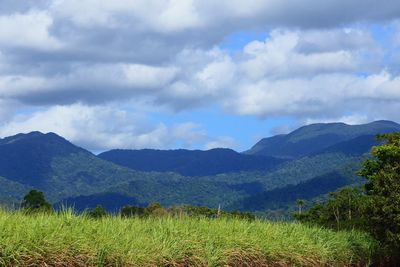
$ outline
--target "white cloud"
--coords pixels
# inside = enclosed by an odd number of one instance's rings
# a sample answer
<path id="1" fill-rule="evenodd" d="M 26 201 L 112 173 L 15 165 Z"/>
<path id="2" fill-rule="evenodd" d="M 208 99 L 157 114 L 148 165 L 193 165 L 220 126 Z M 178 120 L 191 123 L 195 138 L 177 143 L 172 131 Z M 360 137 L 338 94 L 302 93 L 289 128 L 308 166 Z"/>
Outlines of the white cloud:
<path id="1" fill-rule="evenodd" d="M 274 30 L 266 41 L 254 41 L 245 46 L 242 52 L 233 55 L 216 47 L 206 51 L 199 49 L 185 49 L 180 53 L 167 65 L 156 66 L 141 64 L 111 63 L 105 64 L 74 64 L 68 71 L 48 76 L 0 75 L 0 97 L 17 100 L 31 104 L 72 104 L 80 101 L 91 105 L 132 99 L 145 100 L 148 105 L 161 105 L 176 110 L 193 109 L 200 106 L 216 104 L 229 113 L 262 117 L 281 116 L 293 116 L 300 120 L 324 118 L 337 118 L 347 114 L 367 112 L 371 118 L 382 111 L 378 109 L 366 110 L 367 102 L 374 106 L 375 101 L 386 101 L 387 107 L 393 106 L 393 101 L 399 98 L 399 78 L 382 69 L 378 63 L 374 64 L 364 57 L 367 50 L 377 58 L 382 57 L 381 50 L 368 32 L 358 29 L 348 28 L 343 30 L 319 31 L 300 31 Z M 367 72 L 367 75 L 358 75 L 357 72 Z"/>
<path id="2" fill-rule="evenodd" d="M 209 150 L 209 149 L 220 148 L 235 148 L 237 145 L 236 140 L 231 137 L 227 136 L 222 136 L 224 137 L 220 137 L 205 144 L 204 149 Z"/>
<path id="3" fill-rule="evenodd" d="M 17 47 L 38 49 L 45 50 L 49 50 L 61 48 L 62 44 L 48 32 L 53 22 L 53 19 L 49 13 L 44 11 L 33 10 L 27 13 L 21 14 L 0 15 L 0 47 Z"/>
<path id="4" fill-rule="evenodd" d="M 17 108 L 17 103 L 7 101 L 0 99 L 0 127 L 9 121 L 13 116 Z"/>
<path id="5" fill-rule="evenodd" d="M 78 26 L 85 27 L 106 27 L 115 28 L 133 26 L 132 30 L 141 31 L 154 31 L 163 33 L 174 32 L 194 28 L 200 26 L 203 22 L 198 15 L 194 5 L 196 1 L 190 0 L 185 1 L 175 0 L 164 1 L 148 0 L 118 0 L 99 3 L 93 0 L 74 0 L 62 1 L 57 1 L 51 6 L 51 10 L 57 15 L 70 20 Z"/>
<path id="6" fill-rule="evenodd" d="M 351 125 L 356 125 L 363 124 L 367 123 L 371 121 L 371 119 L 364 115 L 360 115 L 358 114 L 356 115 L 351 115 L 334 118 L 325 119 L 321 118 L 320 118 L 316 120 L 312 119 L 308 119 L 303 123 L 306 125 L 317 123 L 321 123 L 321 122 L 325 123 L 329 123 L 342 122 Z"/>
<path id="7" fill-rule="evenodd" d="M 95 103 L 129 99 L 142 94 L 146 94 L 148 90 L 160 90 L 164 87 L 169 85 L 173 80 L 179 71 L 176 67 L 157 67 L 135 64 L 99 64 L 90 66 L 84 65 L 74 65 L 73 69 L 69 72 L 48 77 L 37 75 L 0 75 L 0 98 L 9 99 L 16 99 L 26 103 L 47 104 L 59 104 L 81 102 Z"/>
<path id="8" fill-rule="evenodd" d="M 400 2 L 393 0 L 385 0 L 381 3 L 371 0 L 361 1 L 329 0 L 325 1 L 307 0 L 298 2 L 274 0 L 220 0 L 120 0 L 99 2 L 94 0 L 16 1 L 5 0 L 0 5 L 0 118 L 9 118 L 18 107 L 5 103 L 41 107 L 42 111 L 23 116 L 19 115 L 2 127 L 3 134 L 34 130 L 55 131 L 92 149 L 119 147 L 172 147 L 174 143 L 196 147 L 200 142 L 208 147 L 232 146 L 234 142 L 227 137 L 210 137 L 202 127 L 191 123 L 185 123 L 174 126 L 147 123 L 143 118 L 123 109 L 116 108 L 117 104 L 132 101 L 143 104 L 146 112 L 163 109 L 175 112 L 213 105 L 231 114 L 256 116 L 261 118 L 286 116 L 293 117 L 298 121 L 339 120 L 354 122 L 379 118 L 398 119 L 399 101 L 400 69 L 394 57 L 389 65 L 387 58 L 396 56 L 397 33 L 393 34 L 392 45 L 383 46 L 369 28 L 371 23 L 399 20 Z M 263 41 L 250 41 L 242 50 L 230 51 L 218 47 L 222 40 L 232 34 L 250 31 L 264 32 L 269 37 Z"/>
<path id="9" fill-rule="evenodd" d="M 284 26 L 292 25 L 307 27 L 314 27 L 335 26 L 360 20 L 375 21 L 391 19 L 398 17 L 400 6 L 396 0 L 386 0 L 379 4 L 372 0 L 365 1 L 357 0 L 352 1 L 338 0 L 319 1 L 309 0 L 298 2 L 274 0 L 251 0 L 244 2 L 240 0 L 222 0 L 218 1 L 202 0 L 118 0 L 100 3 L 94 0 L 58 0 L 52 4 L 51 9 L 56 15 L 69 19 L 79 26 L 87 27 L 100 26 L 126 26 L 126 21 L 133 22 L 139 26 L 135 29 L 151 30 L 166 33 L 187 30 L 198 29 L 204 27 L 215 27 L 220 28 L 227 27 L 227 23 L 234 21 L 242 27 L 255 26 L 259 24 L 265 25 Z"/>
<path id="10" fill-rule="evenodd" d="M 356 34 L 349 32 L 335 30 L 333 31 L 309 31 L 305 32 L 295 31 L 282 31 L 276 30 L 271 33 L 271 37 L 264 42 L 254 41 L 246 45 L 243 52 L 246 59 L 242 62 L 243 70 L 250 78 L 256 80 L 267 76 L 273 78 L 292 78 L 298 76 L 313 76 L 322 73 L 334 73 L 339 72 L 346 73 L 372 69 L 374 66 L 370 64 L 366 65 L 363 55 L 365 50 L 368 48 L 375 53 L 375 57 L 380 56 L 377 46 L 368 34 L 359 32 Z M 327 39 L 335 39 L 335 42 L 331 42 L 327 44 Z M 343 46 L 342 43 L 348 43 Z M 358 38 L 354 37 L 358 34 Z"/>
<path id="11" fill-rule="evenodd" d="M 228 99 L 225 103 L 227 109 L 237 111 L 237 113 L 247 115 L 257 115 L 262 117 L 275 116 L 292 116 L 298 119 L 307 118 L 320 118 L 337 117 L 342 114 L 353 113 L 370 114 L 372 119 L 375 114 L 380 114 L 382 110 L 392 105 L 396 105 L 400 100 L 399 77 L 392 77 L 387 73 L 384 72 L 379 74 L 364 77 L 345 74 L 328 74 L 315 76 L 311 79 L 297 78 L 298 79 L 270 80 L 264 79 L 256 83 L 242 85 L 237 91 L 237 96 L 233 99 Z M 386 106 L 382 109 L 382 101 Z"/>
<path id="12" fill-rule="evenodd" d="M 4 137 L 20 133 L 27 133 L 33 131 L 50 132 L 54 132 L 64 137 L 72 142 L 85 148 L 97 152 L 117 148 L 141 149 L 142 148 L 157 148 L 161 149 L 174 148 L 177 146 L 188 148 L 197 147 L 206 142 L 211 142 L 215 139 L 210 137 L 201 125 L 189 122 L 168 126 L 162 123 L 150 123 L 147 116 L 141 114 L 137 114 L 111 106 L 88 106 L 80 104 L 76 104 L 69 106 L 56 106 L 29 114 L 17 115 L 12 120 L 7 122 L 0 126 L 0 136 Z"/>

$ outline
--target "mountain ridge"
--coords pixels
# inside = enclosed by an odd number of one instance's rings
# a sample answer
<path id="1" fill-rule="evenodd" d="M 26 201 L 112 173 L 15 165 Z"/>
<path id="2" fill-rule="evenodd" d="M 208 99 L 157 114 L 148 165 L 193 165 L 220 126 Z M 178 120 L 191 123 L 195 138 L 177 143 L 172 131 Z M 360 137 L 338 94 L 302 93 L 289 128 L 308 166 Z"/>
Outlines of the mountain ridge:
<path id="1" fill-rule="evenodd" d="M 0 203 L 18 203 L 26 192 L 33 188 L 43 191 L 50 201 L 57 203 L 76 202 L 78 210 L 86 209 L 85 201 L 92 205 L 97 202 L 116 210 L 118 206 L 131 201 L 137 204 L 146 205 L 151 202 L 159 202 L 164 205 L 186 204 L 203 205 L 216 208 L 219 204 L 234 209 L 266 210 L 264 208 L 290 208 L 293 197 L 281 197 L 282 194 L 294 194 L 313 197 L 319 193 L 323 194 L 335 187 L 363 183 L 356 175 L 356 171 L 373 145 L 379 144 L 373 133 L 380 133 L 391 130 L 400 130 L 400 125 L 394 122 L 380 121 L 355 129 L 350 127 L 350 132 L 344 132 L 342 127 L 349 129 L 346 125 L 341 123 L 328 125 L 320 124 L 304 127 L 291 133 L 292 137 L 301 133 L 315 147 L 314 151 L 307 150 L 299 155 L 290 159 L 278 159 L 274 157 L 259 155 L 250 155 L 229 149 L 197 150 L 139 150 L 139 154 L 144 152 L 148 153 L 147 157 L 136 157 L 136 165 L 142 167 L 143 162 L 151 162 L 144 170 L 129 168 L 101 158 L 54 133 L 33 132 L 26 134 L 20 134 L 0 139 Z M 296 143 L 286 141 L 288 135 L 279 135 L 269 138 L 277 146 L 282 141 L 296 151 Z M 320 146 L 316 139 L 323 143 L 327 135 L 339 131 L 346 136 L 345 140 L 339 138 Z M 133 152 L 130 150 L 112 150 L 118 153 L 122 151 Z M 112 202 L 120 204 L 114 206 Z"/>
<path id="2" fill-rule="evenodd" d="M 400 131 L 400 124 L 390 121 L 381 120 L 365 124 L 355 125 L 350 125 L 343 123 L 317 123 L 303 126 L 289 133 L 270 137 L 262 139 L 254 145 L 251 149 L 244 152 L 245 154 L 271 156 L 280 158 L 293 159 L 308 155 L 308 154 L 315 153 L 335 144 L 355 138 L 362 135 L 373 135 L 381 133 L 386 133 Z"/>
<path id="3" fill-rule="evenodd" d="M 98 155 L 100 158 L 131 169 L 143 171 L 171 172 L 175 172 L 185 176 L 200 176 L 215 175 L 221 173 L 225 173 L 250 170 L 262 170 L 266 171 L 271 169 L 286 161 L 281 159 L 277 159 L 273 157 L 245 155 L 237 152 L 231 149 L 221 148 L 217 148 L 209 150 L 188 150 L 184 149 L 170 150 L 155 150 L 149 149 L 135 150 L 121 149 L 107 151 Z"/>

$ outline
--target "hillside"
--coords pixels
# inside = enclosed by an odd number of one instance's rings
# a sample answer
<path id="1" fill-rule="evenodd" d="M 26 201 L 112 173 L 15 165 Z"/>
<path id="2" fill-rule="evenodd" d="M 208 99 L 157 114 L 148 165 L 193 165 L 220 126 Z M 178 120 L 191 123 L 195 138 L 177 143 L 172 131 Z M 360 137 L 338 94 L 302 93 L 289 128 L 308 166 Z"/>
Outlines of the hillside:
<path id="1" fill-rule="evenodd" d="M 349 125 L 342 123 L 311 124 L 311 125 L 304 126 L 286 135 L 280 135 L 262 139 L 249 150 L 244 153 L 252 155 L 260 155 L 291 159 L 303 157 L 313 153 L 316 153 L 334 145 L 362 136 L 379 134 L 400 131 L 400 125 L 390 121 L 377 121 L 368 124 L 358 125 Z"/>
<path id="2" fill-rule="evenodd" d="M 174 172 L 186 176 L 205 176 L 223 173 L 229 173 L 241 171 L 249 171 L 258 170 L 267 171 L 275 167 L 284 162 L 284 160 L 271 157 L 246 155 L 242 154 L 230 149 L 214 149 L 206 151 L 196 150 L 186 150 L 182 149 L 176 150 L 158 150 L 145 149 L 141 150 L 113 150 L 102 153 L 98 155 L 102 159 L 136 170 L 143 171 Z"/>
<path id="3" fill-rule="evenodd" d="M 229 149 L 215 149 L 207 151 L 172 150 L 168 151 L 156 150 L 115 150 L 103 153 L 99 157 L 53 133 L 46 134 L 35 132 L 8 137 L 0 140 L 0 204 L 6 205 L 18 204 L 25 193 L 34 188 L 42 190 L 50 201 L 59 204 L 66 203 L 75 206 L 79 211 L 100 204 L 113 211 L 126 204 L 146 205 L 152 202 L 159 202 L 165 206 L 180 204 L 205 205 L 211 207 L 216 207 L 221 204 L 223 208 L 260 211 L 271 209 L 287 210 L 291 208 L 297 198 L 312 199 L 343 186 L 364 183 L 355 173 L 372 146 L 378 144 L 371 132 L 383 132 L 395 129 L 400 125 L 389 122 L 381 121 L 356 127 L 340 124 L 322 124 L 306 126 L 285 136 L 278 136 L 271 139 L 294 138 L 298 140 L 322 140 L 330 133 L 341 134 L 345 140 L 339 141 L 335 139 L 332 145 L 316 146 L 312 149 L 306 149 L 291 159 L 277 159 L 280 155 L 264 156 L 241 154 Z M 284 142 L 287 151 L 299 151 L 298 142 Z M 111 157 L 115 163 L 103 159 Z M 344 129 L 354 129 L 346 134 Z"/>
<path id="4" fill-rule="evenodd" d="M 309 200 L 344 186 L 360 184 L 365 182 L 355 174 L 372 147 L 379 144 L 374 135 L 368 133 L 390 131 L 400 126 L 391 122 L 382 121 L 364 125 L 360 125 L 355 127 L 343 124 L 322 124 L 306 126 L 288 135 L 296 136 L 301 132 L 314 140 L 315 138 L 323 140 L 328 132 L 336 131 L 346 137 L 344 141 L 336 141 L 331 145 L 320 146 L 318 151 L 305 151 L 306 156 L 302 156 L 282 163 L 268 170 L 244 170 L 236 172 L 222 173 L 196 178 L 200 185 L 207 182 L 219 182 L 221 187 L 214 191 L 218 195 L 224 194 L 225 196 L 220 203 L 229 209 L 264 211 L 268 209 L 287 209 L 294 205 L 296 199 L 301 198 Z M 125 160 L 126 166 L 138 164 L 140 160 L 138 155 L 143 151 L 112 151 L 113 157 Z M 173 153 L 153 150 L 151 154 L 156 154 L 159 162 L 165 155 L 169 154 L 168 160 L 173 161 Z M 122 189 L 116 189 L 123 192 L 127 192 L 128 184 Z M 343 132 L 342 127 L 350 129 L 347 133 Z M 181 196 L 187 193 L 174 190 Z M 197 203 L 202 203 L 203 199 L 199 198 Z M 181 162 L 176 157 L 176 163 Z M 286 146 L 290 148 L 291 142 Z M 209 203 L 216 203 L 211 201 L 205 201 Z M 296 149 L 296 143 L 292 149 Z M 232 193 L 232 189 L 238 190 Z M 179 183 L 173 185 L 178 187 Z"/>
<path id="5" fill-rule="evenodd" d="M 204 181 L 187 177 L 174 173 L 141 172 L 132 170 L 103 160 L 82 148 L 76 146 L 54 133 L 45 134 L 37 132 L 26 134 L 20 134 L 0 140 L 0 175 L 4 178 L 0 178 L 1 189 L 0 187 L 1 200 L 3 204 L 20 203 L 21 198 L 33 187 L 44 192 L 52 203 L 67 203 L 73 205 L 78 209 L 90 208 L 98 204 L 117 209 L 109 203 L 117 201 L 122 204 L 137 204 L 146 205 L 151 202 L 158 201 L 165 205 L 171 205 L 176 203 L 199 204 L 213 206 L 218 205 L 223 199 L 233 201 L 241 196 L 241 192 L 224 183 L 213 181 Z"/>

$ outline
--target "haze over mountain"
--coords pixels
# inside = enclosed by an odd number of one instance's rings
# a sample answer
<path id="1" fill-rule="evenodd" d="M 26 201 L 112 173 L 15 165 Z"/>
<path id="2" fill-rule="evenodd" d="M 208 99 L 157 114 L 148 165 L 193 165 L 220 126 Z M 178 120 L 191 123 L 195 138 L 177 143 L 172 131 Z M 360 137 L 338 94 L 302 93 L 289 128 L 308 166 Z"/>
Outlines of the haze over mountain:
<path id="1" fill-rule="evenodd" d="M 205 205 L 215 207 L 221 203 L 225 208 L 259 211 L 285 209 L 293 205 L 296 198 L 313 199 L 345 185 L 358 184 L 364 182 L 354 174 L 372 146 L 379 143 L 373 136 L 378 133 L 400 131 L 400 124 L 388 121 L 378 121 L 363 125 L 348 125 L 340 123 L 326 124 L 316 124 L 305 126 L 288 134 L 263 139 L 250 150 L 244 153 L 240 153 L 227 149 L 214 149 L 206 151 L 194 150 L 174 150 L 170 151 L 154 150 L 113 150 L 97 156 L 82 148 L 78 147 L 56 134 L 35 132 L 8 137 L 0 140 L 0 203 L 18 203 L 25 193 L 32 188 L 36 188 L 44 192 L 53 203 L 68 203 L 81 210 L 99 204 L 117 211 L 118 206 L 127 204 L 146 205 L 151 202 L 160 202 L 164 205 L 185 204 Z"/>

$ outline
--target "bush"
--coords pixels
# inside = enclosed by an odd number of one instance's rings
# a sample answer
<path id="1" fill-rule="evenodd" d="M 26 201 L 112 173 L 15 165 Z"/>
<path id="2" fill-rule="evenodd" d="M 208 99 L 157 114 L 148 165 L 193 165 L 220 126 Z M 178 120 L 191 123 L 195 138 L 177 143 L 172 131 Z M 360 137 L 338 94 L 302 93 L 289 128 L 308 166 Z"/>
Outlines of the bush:
<path id="1" fill-rule="evenodd" d="M 97 205 L 96 207 L 88 212 L 89 217 L 97 219 L 108 216 L 106 211 L 101 205 Z"/>
<path id="2" fill-rule="evenodd" d="M 145 214 L 145 208 L 137 206 L 133 206 L 127 205 L 129 206 L 125 206 L 122 208 L 120 213 L 122 217 L 126 217 L 127 218 L 136 216 L 141 217 L 143 217 Z"/>
<path id="3" fill-rule="evenodd" d="M 32 190 L 25 195 L 21 204 L 21 208 L 24 210 L 28 212 L 41 212 L 39 211 L 49 212 L 53 209 L 50 203 L 46 201 L 45 197 L 43 192 L 35 190 Z"/>

